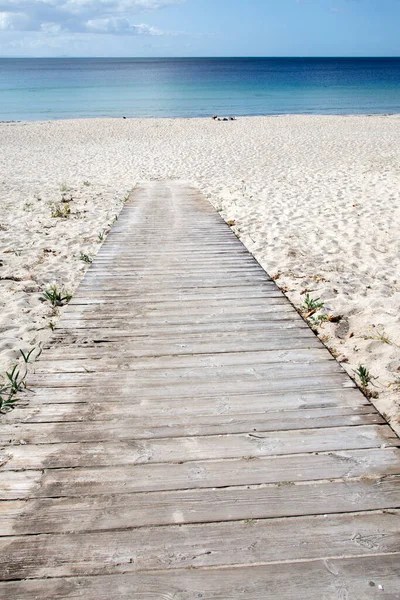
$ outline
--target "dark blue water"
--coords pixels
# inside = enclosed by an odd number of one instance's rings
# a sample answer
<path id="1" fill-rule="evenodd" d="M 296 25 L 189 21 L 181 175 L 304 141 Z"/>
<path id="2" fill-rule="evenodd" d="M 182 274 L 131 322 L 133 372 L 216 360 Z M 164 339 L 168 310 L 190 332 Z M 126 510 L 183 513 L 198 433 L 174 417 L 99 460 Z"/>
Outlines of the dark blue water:
<path id="1" fill-rule="evenodd" d="M 209 116 L 214 113 L 222 115 L 266 115 L 295 113 L 334 114 L 379 113 L 400 113 L 400 58 L 321 58 L 239 58 L 175 59 L 84 58 L 80 59 L 38 59 L 0 59 L 0 120 L 42 120 L 84 117 L 194 117 Z"/>

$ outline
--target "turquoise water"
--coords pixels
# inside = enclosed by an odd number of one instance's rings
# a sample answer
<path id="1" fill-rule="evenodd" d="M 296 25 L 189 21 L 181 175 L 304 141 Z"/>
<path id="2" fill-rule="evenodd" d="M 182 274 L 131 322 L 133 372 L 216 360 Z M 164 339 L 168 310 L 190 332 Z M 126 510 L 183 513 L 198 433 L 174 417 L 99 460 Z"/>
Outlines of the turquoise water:
<path id="1" fill-rule="evenodd" d="M 400 113 L 400 58 L 327 59 L 281 58 L 151 59 L 107 58 L 75 59 L 0 59 L 0 121 L 17 120 L 43 120 L 88 117 L 199 117 L 213 114 L 228 115 L 265 115 L 298 113 L 309 114 Z"/>

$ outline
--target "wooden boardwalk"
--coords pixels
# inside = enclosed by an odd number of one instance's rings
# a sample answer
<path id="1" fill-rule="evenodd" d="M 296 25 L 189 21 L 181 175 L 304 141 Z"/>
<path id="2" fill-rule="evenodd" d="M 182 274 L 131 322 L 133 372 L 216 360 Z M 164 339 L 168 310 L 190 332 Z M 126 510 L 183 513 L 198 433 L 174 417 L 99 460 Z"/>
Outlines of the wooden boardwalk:
<path id="1" fill-rule="evenodd" d="M 400 476 L 399 439 L 322 345 L 271 280 L 199 192 L 182 184 L 154 182 L 137 186 L 74 297 L 29 380 L 35 392 L 28 405 L 5 416 L 1 422 L 0 597 L 9 600 L 57 599 L 110 600 L 331 600 L 400 599 Z"/>

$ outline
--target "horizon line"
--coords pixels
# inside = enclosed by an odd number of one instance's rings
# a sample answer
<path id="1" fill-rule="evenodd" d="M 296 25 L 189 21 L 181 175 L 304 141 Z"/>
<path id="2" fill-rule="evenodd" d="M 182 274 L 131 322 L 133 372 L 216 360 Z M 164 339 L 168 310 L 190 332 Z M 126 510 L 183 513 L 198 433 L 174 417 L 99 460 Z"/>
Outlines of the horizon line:
<path id="1" fill-rule="evenodd" d="M 49 56 L 9 55 L 0 55 L 0 59 L 138 59 L 159 60 L 182 59 L 180 60 L 225 59 L 337 59 L 400 59 L 400 55 L 353 55 L 345 56 L 323 55 L 319 56 L 299 55 L 288 56 L 268 55 L 256 55 L 252 56 L 248 55 L 226 56 L 174 56 L 122 56 L 118 55 L 112 56 L 100 56 L 95 55 L 81 56 L 58 55 L 54 56 Z"/>

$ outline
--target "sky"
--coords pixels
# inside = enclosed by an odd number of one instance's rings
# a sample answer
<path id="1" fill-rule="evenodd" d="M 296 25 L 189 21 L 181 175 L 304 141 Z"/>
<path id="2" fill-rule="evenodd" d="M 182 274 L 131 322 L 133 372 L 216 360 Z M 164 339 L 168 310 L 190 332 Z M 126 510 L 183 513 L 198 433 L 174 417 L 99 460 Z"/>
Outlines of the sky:
<path id="1" fill-rule="evenodd" d="M 0 56 L 127 56 L 131 57 L 222 56 L 400 56 L 400 0 L 0 0 Z"/>

